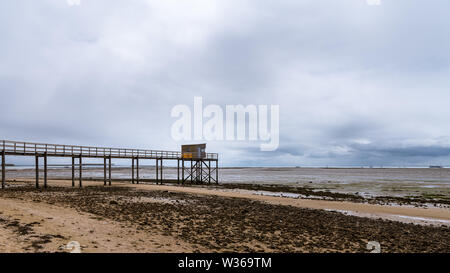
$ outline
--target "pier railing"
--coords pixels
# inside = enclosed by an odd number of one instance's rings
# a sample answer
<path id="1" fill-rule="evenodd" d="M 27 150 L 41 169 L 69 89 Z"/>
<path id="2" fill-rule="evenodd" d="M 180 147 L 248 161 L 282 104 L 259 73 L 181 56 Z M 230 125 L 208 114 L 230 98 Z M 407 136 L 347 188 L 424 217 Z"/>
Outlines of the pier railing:
<path id="1" fill-rule="evenodd" d="M 95 157 L 131 158 L 144 158 L 152 159 L 156 158 L 171 159 L 177 159 L 186 158 L 181 152 L 175 151 L 150 150 L 136 149 L 130 149 L 112 148 L 100 147 L 82 146 L 36 143 L 11 141 L 5 140 L 0 140 L 0 150 L 2 150 L 9 154 L 18 155 L 33 155 L 46 154 L 49 156 L 72 156 Z M 206 153 L 202 155 L 202 159 L 217 160 L 219 155 L 216 153 Z"/>

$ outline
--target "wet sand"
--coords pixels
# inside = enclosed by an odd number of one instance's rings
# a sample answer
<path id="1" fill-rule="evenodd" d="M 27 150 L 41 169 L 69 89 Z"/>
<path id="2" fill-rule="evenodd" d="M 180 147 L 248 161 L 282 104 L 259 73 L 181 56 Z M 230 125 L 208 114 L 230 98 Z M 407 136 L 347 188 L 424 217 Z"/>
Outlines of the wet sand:
<path id="1" fill-rule="evenodd" d="M 40 252 L 69 252 L 75 249 L 67 249 L 67 244 L 73 241 L 78 241 L 82 252 L 122 253 L 127 252 L 192 252 L 193 248 L 188 244 L 169 236 L 164 236 L 157 232 L 148 233 L 98 215 L 88 213 L 75 209 L 47 203 L 18 198 L 2 198 L 0 200 L 0 252 L 15 253 Z"/>
<path id="2" fill-rule="evenodd" d="M 270 168 L 255 167 L 251 168 L 220 168 L 220 181 L 223 186 L 233 186 L 237 184 L 256 185 L 264 185 L 275 184 L 279 186 L 286 186 L 292 189 L 299 188 L 345 194 L 351 194 L 364 197 L 373 196 L 402 197 L 433 200 L 450 203 L 450 168 L 435 169 L 429 168 L 299 168 Z M 19 178 L 33 179 L 35 175 L 34 166 L 22 169 L 18 167 L 10 167 L 6 169 L 8 179 Z M 49 178 L 67 179 L 71 177 L 71 167 L 49 167 Z M 129 180 L 131 176 L 131 166 L 112 166 L 112 179 L 120 179 Z M 83 171 L 83 177 L 103 179 L 103 167 L 86 167 Z M 140 165 L 140 176 L 142 180 L 155 178 L 155 167 Z M 177 169 L 168 166 L 164 168 L 164 179 L 177 179 Z"/>
<path id="3" fill-rule="evenodd" d="M 50 188 L 46 190 L 34 190 L 31 182 L 21 183 L 0 192 L 0 229 L 5 230 L 0 240 L 0 252 L 45 251 L 56 252 L 58 247 L 71 240 L 80 241 L 85 252 L 288 252 L 368 252 L 365 245 L 370 241 L 379 241 L 383 252 L 450 252 L 450 227 L 445 225 L 418 225 L 380 219 L 400 215 L 415 217 L 449 220 L 449 210 L 436 208 L 397 207 L 325 200 L 308 200 L 256 195 L 243 191 L 179 186 L 119 183 L 115 182 L 112 187 L 99 186 L 103 183 L 86 182 L 83 189 L 69 187 L 71 181 L 49 181 Z M 351 211 L 372 217 L 358 217 L 328 210 Z M 27 225 L 33 230 L 28 233 L 36 236 L 20 235 L 18 230 Z M 7 240 L 13 235 L 13 240 Z"/>
<path id="4" fill-rule="evenodd" d="M 250 193 L 245 190 L 236 190 L 232 191 L 213 189 L 205 187 L 201 188 L 195 187 L 184 187 L 165 185 L 143 185 L 131 185 L 133 187 L 150 190 L 167 190 L 179 192 L 183 192 L 197 194 L 203 194 L 235 198 L 244 198 L 252 200 L 260 201 L 276 205 L 294 206 L 304 208 L 329 210 L 332 211 L 346 212 L 367 217 L 391 219 L 403 222 L 423 223 L 426 222 L 430 224 L 446 225 L 450 226 L 450 209 L 444 208 L 420 208 L 408 206 L 394 206 L 370 204 L 365 204 L 342 201 L 316 200 L 306 199 L 300 199 L 283 197 L 267 196 Z M 413 218 L 427 219 L 430 221 L 418 220 Z M 409 220 L 407 217 L 411 217 Z"/>

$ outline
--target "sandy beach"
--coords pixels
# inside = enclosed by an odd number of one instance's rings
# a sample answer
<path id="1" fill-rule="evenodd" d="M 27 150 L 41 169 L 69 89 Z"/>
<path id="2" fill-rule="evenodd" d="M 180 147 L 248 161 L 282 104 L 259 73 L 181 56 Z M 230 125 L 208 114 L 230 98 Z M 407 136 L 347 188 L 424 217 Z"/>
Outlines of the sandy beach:
<path id="1" fill-rule="evenodd" d="M 142 184 L 137 185 L 125 182 L 114 182 L 112 187 L 104 186 L 99 182 L 86 182 L 83 188 L 72 188 L 69 180 L 50 180 L 48 189 L 34 190 L 32 181 L 26 179 L 9 184 L 14 185 L 0 192 L 0 252 L 50 252 L 71 251 L 63 247 L 73 240 L 80 243 L 82 252 L 368 252 L 366 246 L 369 241 L 379 241 L 383 252 L 450 252 L 450 210 L 445 207 L 420 207 L 409 205 L 385 205 L 345 201 L 308 199 L 261 195 L 246 189 L 235 189 L 189 186 Z"/>
<path id="2" fill-rule="evenodd" d="M 176 253 L 172 255 L 126 255 L 143 257 L 132 262 L 171 271 L 198 272 L 215 268 L 221 271 L 285 271 L 278 266 L 286 264 L 300 271 L 306 260 L 315 268 L 325 265 L 359 268 L 338 255 L 283 255 L 293 253 L 450 253 L 450 34 L 450 1 L 395 1 L 375 0 L 331 1 L 102 1 L 66 0 L 62 1 L 0 1 L 0 90 L 0 253 Z M 412 257 L 401 260 L 395 255 L 385 255 L 401 265 L 432 264 Z M 96 259 L 95 263 L 112 266 L 124 261 L 107 257 L 106 263 Z M 368 260 L 364 265 L 386 267 L 388 263 Z M 74 255 L 26 255 L 34 257 Z M 267 257 L 273 267 L 257 256 Z M 329 256 L 339 256 L 336 264 Z"/>

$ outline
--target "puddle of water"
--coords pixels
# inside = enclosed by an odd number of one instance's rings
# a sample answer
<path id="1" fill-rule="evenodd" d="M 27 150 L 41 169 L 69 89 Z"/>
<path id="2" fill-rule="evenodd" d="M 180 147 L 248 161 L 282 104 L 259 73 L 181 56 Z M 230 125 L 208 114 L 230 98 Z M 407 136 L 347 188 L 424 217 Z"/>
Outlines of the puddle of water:
<path id="1" fill-rule="evenodd" d="M 419 221 L 436 222 L 450 224 L 450 220 L 437 219 L 433 218 L 415 217 L 411 216 L 397 215 L 393 215 L 393 216 L 401 218 L 414 220 Z"/>
<path id="2" fill-rule="evenodd" d="M 404 222 L 409 223 L 424 224 L 443 224 L 450 225 L 450 221 L 449 220 L 437 219 L 433 218 L 419 217 L 400 215 L 376 215 L 365 213 L 358 213 L 353 211 L 343 210 L 330 209 L 326 209 L 326 211 L 330 211 L 337 212 L 341 213 L 345 215 L 363 217 L 376 218 L 380 218 L 380 217 L 385 219 Z M 401 220 L 399 219 L 403 219 L 403 221 Z"/>
<path id="3" fill-rule="evenodd" d="M 133 202 L 142 203 L 154 203 L 173 204 L 179 204 L 186 203 L 184 200 L 180 200 L 167 198 L 163 198 L 145 197 L 134 197 L 130 200 Z"/>
<path id="4" fill-rule="evenodd" d="M 278 192 L 260 191 L 253 191 L 252 194 L 259 195 L 267 196 L 282 197 L 293 198 L 297 199 L 303 196 L 300 194 L 290 193 L 282 192 Z"/>

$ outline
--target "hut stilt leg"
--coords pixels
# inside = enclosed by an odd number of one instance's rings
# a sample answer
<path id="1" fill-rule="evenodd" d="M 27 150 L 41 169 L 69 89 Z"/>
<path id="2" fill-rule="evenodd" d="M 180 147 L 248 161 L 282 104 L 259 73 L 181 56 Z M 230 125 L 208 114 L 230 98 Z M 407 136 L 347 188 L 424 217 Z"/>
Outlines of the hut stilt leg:
<path id="1" fill-rule="evenodd" d="M 208 184 L 211 184 L 211 161 L 208 161 Z"/>
<path id="2" fill-rule="evenodd" d="M 184 186 L 185 178 L 185 163 L 183 158 L 182 160 L 182 183 Z"/>
<path id="3" fill-rule="evenodd" d="M 193 174 L 194 176 L 193 169 L 193 160 L 191 159 L 190 163 L 191 161 L 190 175 L 191 173 L 191 185 L 193 182 Z"/>
<path id="4" fill-rule="evenodd" d="M 216 184 L 218 184 L 218 171 L 219 173 L 218 165 L 218 161 L 216 161 Z"/>

